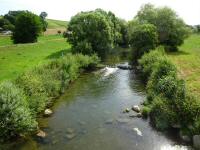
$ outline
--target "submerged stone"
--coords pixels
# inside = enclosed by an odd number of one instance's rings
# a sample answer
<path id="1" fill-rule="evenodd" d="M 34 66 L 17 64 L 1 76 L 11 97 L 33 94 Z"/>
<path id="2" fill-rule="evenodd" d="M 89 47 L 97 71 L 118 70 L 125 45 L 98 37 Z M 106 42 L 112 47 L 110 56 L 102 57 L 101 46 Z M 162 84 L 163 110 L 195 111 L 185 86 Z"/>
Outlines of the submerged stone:
<path id="1" fill-rule="evenodd" d="M 131 109 L 127 108 L 123 111 L 123 113 L 127 113 L 131 111 L 129 110 Z"/>
<path id="2" fill-rule="evenodd" d="M 107 124 L 113 124 L 114 123 L 114 119 L 109 119 L 104 123 Z"/>
<path id="3" fill-rule="evenodd" d="M 117 122 L 122 123 L 127 123 L 131 120 L 130 119 L 126 118 L 119 118 L 118 117 Z"/>
<path id="4" fill-rule="evenodd" d="M 68 133 L 70 134 L 66 134 L 66 138 L 69 140 L 74 139 L 72 138 L 76 137 L 76 134 L 74 133 Z"/>
<path id="5" fill-rule="evenodd" d="M 36 135 L 41 138 L 45 138 L 46 137 L 46 133 L 43 131 L 41 130 L 40 129 Z"/>
<path id="6" fill-rule="evenodd" d="M 75 130 L 71 128 L 67 128 L 66 132 L 69 134 L 71 134 L 75 132 Z"/>

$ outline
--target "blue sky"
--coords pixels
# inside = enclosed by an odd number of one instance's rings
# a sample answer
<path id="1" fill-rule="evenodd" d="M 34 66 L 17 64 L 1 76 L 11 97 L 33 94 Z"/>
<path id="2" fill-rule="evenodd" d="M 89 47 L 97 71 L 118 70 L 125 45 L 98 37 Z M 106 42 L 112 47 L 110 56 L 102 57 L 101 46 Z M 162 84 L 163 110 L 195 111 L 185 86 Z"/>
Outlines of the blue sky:
<path id="1" fill-rule="evenodd" d="M 117 16 L 123 18 L 127 20 L 131 20 L 136 14 L 137 12 L 143 4 L 147 3 L 151 3 L 157 6 L 168 6 L 175 10 L 179 16 L 183 18 L 186 23 L 191 25 L 200 24 L 200 0 L 0 0 L 0 14 L 2 15 L 6 13 L 10 10 L 28 10 L 33 12 L 39 15 L 41 11 L 46 11 L 48 14 L 48 18 L 62 20 L 70 20 L 71 16 L 72 16 L 81 11 L 93 10 L 97 8 L 100 8 L 114 12 Z"/>

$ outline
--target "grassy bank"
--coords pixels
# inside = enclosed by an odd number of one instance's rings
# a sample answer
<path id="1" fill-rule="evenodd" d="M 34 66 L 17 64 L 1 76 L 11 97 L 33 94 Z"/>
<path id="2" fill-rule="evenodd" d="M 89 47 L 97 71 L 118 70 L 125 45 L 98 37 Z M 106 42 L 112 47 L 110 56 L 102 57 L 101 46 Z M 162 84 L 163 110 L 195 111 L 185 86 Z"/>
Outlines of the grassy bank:
<path id="1" fill-rule="evenodd" d="M 96 55 L 91 56 L 87 56 L 79 54 L 74 55 L 70 54 L 66 54 L 65 56 L 55 59 L 50 60 L 45 63 L 34 68 L 24 73 L 16 78 L 15 80 L 2 82 L 0 85 L 0 124 L 0 140 L 6 140 L 12 138 L 10 137 L 22 136 L 38 130 L 38 125 L 36 120 L 37 114 L 53 103 L 56 98 L 61 95 L 68 86 L 73 81 L 78 77 L 80 72 L 84 69 L 90 69 L 95 67 L 99 61 Z"/>
<path id="2" fill-rule="evenodd" d="M 195 93 L 191 93 L 187 86 L 187 82 L 179 75 L 179 71 L 176 64 L 166 54 L 163 47 L 160 47 L 155 50 L 150 51 L 150 52 L 143 55 L 139 61 L 140 69 L 141 67 L 142 76 L 147 82 L 147 98 L 144 104 L 143 113 L 145 116 L 150 115 L 152 121 L 157 129 L 164 130 L 171 128 L 175 128 L 179 129 L 181 135 L 186 135 L 192 138 L 192 136 L 200 133 L 200 111 L 199 113 L 200 107 L 200 101 L 195 97 Z"/>
<path id="3" fill-rule="evenodd" d="M 12 79 L 14 78 L 25 71 L 25 70 L 29 69 L 38 64 L 44 62 L 48 59 L 58 57 L 62 55 L 62 52 L 66 52 L 70 50 L 70 46 L 62 36 L 56 35 L 50 35 L 46 36 L 40 36 L 37 43 L 24 44 L 20 44 L 14 45 L 10 39 L 10 37 L 5 37 L 0 36 L 0 82 L 6 79 Z"/>
<path id="4" fill-rule="evenodd" d="M 196 34 L 194 34 L 189 37 L 189 38 L 185 40 L 184 44 L 180 47 L 179 46 L 180 52 L 168 53 L 169 58 L 175 63 L 178 68 L 179 72 L 179 74 L 186 82 L 187 87 L 190 92 L 193 93 L 198 96 L 199 99 L 200 97 L 200 64 L 200 35 Z"/>

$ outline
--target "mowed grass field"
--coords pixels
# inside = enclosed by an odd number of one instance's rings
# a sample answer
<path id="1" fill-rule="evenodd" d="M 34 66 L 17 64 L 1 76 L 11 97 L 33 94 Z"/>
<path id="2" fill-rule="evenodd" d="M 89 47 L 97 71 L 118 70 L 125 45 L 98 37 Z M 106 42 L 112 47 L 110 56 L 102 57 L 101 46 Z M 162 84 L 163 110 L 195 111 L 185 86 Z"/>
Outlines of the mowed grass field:
<path id="1" fill-rule="evenodd" d="M 8 36 L 0 36 L 0 83 L 4 80 L 16 78 L 19 75 L 25 71 L 39 64 L 44 62 L 49 59 L 61 56 L 64 53 L 70 50 L 70 46 L 62 36 L 63 35 L 50 35 L 46 36 L 40 36 L 37 43 L 23 44 L 12 44 L 12 42 Z"/>
<path id="2" fill-rule="evenodd" d="M 168 53 L 170 58 L 177 66 L 180 72 L 180 76 L 186 81 L 187 87 L 190 91 L 191 92 L 196 94 L 200 99 L 200 34 L 194 34 L 189 37 L 189 38 L 185 40 L 184 44 L 179 48 L 180 50 L 179 52 L 173 53 Z"/>
<path id="3" fill-rule="evenodd" d="M 68 21 L 64 21 L 49 19 L 47 19 L 48 25 L 47 31 L 43 34 L 46 35 L 48 35 L 57 34 L 58 30 L 62 32 L 62 34 L 65 30 L 66 32 L 67 22 Z"/>

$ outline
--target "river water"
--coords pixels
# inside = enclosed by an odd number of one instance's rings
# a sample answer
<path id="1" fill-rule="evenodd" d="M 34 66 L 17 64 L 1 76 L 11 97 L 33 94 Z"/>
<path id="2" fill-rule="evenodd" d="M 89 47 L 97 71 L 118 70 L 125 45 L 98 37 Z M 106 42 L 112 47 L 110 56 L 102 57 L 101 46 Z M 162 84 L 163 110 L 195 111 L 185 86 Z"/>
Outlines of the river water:
<path id="1" fill-rule="evenodd" d="M 180 143 L 181 142 L 172 134 L 161 133 L 152 128 L 148 120 L 140 118 L 132 118 L 128 117 L 135 112 L 123 113 L 126 108 L 131 108 L 132 105 L 139 105 L 145 98 L 144 88 L 137 79 L 134 71 L 109 68 L 106 70 L 89 73 L 85 73 L 73 83 L 63 96 L 58 99 L 53 108 L 54 113 L 51 117 L 45 118 L 39 118 L 41 129 L 47 133 L 47 137 L 43 139 L 35 137 L 29 137 L 28 139 L 4 146 L 4 150 L 85 150 L 177 150 L 175 149 L 185 150 L 190 149 Z"/>

